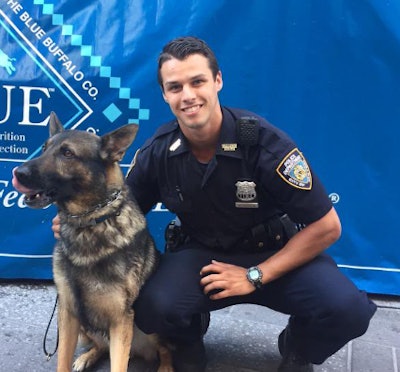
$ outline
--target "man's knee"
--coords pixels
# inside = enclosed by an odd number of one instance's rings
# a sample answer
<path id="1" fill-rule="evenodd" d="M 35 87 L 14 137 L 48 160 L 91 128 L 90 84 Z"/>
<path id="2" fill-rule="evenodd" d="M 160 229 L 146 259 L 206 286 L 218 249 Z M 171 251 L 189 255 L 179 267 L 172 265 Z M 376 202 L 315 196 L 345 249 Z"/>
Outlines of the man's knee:
<path id="1" fill-rule="evenodd" d="M 376 305 L 370 301 L 365 293 L 357 291 L 353 292 L 350 291 L 348 294 L 342 294 L 333 299 L 325 309 L 323 314 L 320 314 L 320 317 L 330 328 L 347 335 L 349 340 L 360 336 L 366 332 L 368 328 L 370 320 L 375 312 L 376 310 Z"/>
<path id="2" fill-rule="evenodd" d="M 293 335 L 298 339 L 300 344 L 299 348 L 302 352 L 305 359 L 315 364 L 320 364 L 350 341 L 364 334 L 367 330 L 371 319 L 376 309 L 376 305 L 372 303 L 364 293 L 356 291 L 350 291 L 346 294 L 331 294 L 331 296 L 321 299 L 312 317 L 307 319 L 293 317 L 292 324 Z"/>
<path id="3" fill-rule="evenodd" d="M 172 318 L 171 309 L 173 309 L 173 304 L 171 304 L 169 297 L 162 293 L 157 294 L 157 291 L 149 292 L 143 291 L 137 300 L 134 305 L 135 315 L 135 321 L 138 327 L 145 333 L 163 333 L 169 318 Z"/>
<path id="4" fill-rule="evenodd" d="M 353 333 L 352 338 L 358 337 L 364 334 L 368 329 L 370 320 L 374 314 L 376 310 L 376 306 L 373 302 L 369 300 L 366 294 L 362 292 L 358 292 L 358 296 L 353 296 L 347 300 L 347 302 L 343 305 L 341 310 L 338 316 L 341 317 L 345 327 L 347 326 Z"/>

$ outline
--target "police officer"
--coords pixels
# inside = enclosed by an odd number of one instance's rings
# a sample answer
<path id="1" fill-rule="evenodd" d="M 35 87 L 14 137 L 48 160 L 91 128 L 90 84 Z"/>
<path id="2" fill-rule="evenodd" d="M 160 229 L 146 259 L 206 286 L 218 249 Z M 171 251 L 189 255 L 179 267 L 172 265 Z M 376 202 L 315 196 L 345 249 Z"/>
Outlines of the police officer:
<path id="1" fill-rule="evenodd" d="M 147 213 L 155 203 L 161 202 L 180 218 L 182 233 L 173 250 L 164 254 L 158 270 L 145 286 L 136 305 L 136 322 L 143 331 L 167 336 L 178 344 L 174 362 L 178 371 L 203 371 L 206 363 L 202 334 L 201 314 L 239 303 L 259 304 L 290 315 L 289 323 L 279 336 L 279 350 L 282 356 L 279 371 L 313 371 L 312 364 L 320 364 L 351 340 L 365 333 L 376 306 L 341 273 L 332 259 L 324 251 L 338 239 L 341 233 L 340 221 L 320 181 L 295 143 L 284 133 L 253 113 L 221 106 L 217 96 L 223 85 L 222 75 L 214 54 L 204 41 L 191 37 L 182 37 L 169 42 L 158 57 L 158 77 L 163 96 L 176 119 L 160 127 L 137 153 L 127 181 L 143 212 Z"/>
<path id="2" fill-rule="evenodd" d="M 213 52 L 204 41 L 193 37 L 183 37 L 166 44 L 159 57 L 158 78 L 162 93 L 176 119 L 160 127 L 136 154 L 127 181 L 143 212 L 147 213 L 159 201 L 178 216 L 181 226 L 167 252 L 163 254 L 158 269 L 143 288 L 135 306 L 135 321 L 144 332 L 161 334 L 175 343 L 174 366 L 177 372 L 205 371 L 206 359 L 203 338 L 209 312 L 239 303 L 254 303 L 290 315 L 289 323 L 279 336 L 278 344 L 282 359 L 278 371 L 313 371 L 313 364 L 320 364 L 351 340 L 364 334 L 377 307 L 339 271 L 334 261 L 324 251 L 340 237 L 341 227 L 339 219 L 322 185 L 299 148 L 287 135 L 254 113 L 221 106 L 218 95 L 223 85 L 222 75 Z M 56 222 L 52 229 L 57 231 Z"/>

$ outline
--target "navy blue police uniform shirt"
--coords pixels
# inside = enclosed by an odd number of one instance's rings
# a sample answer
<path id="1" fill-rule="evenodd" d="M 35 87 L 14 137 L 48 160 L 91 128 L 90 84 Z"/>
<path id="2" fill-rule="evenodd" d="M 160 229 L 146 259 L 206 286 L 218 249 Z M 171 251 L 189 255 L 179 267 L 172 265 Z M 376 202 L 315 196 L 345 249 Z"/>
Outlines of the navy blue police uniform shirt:
<path id="1" fill-rule="evenodd" d="M 176 120 L 161 126 L 137 153 L 127 178 L 127 182 L 142 211 L 147 214 L 158 201 L 180 218 L 184 232 L 197 241 L 211 248 L 230 249 L 248 234 L 251 228 L 267 221 L 275 215 L 285 213 L 296 223 L 307 225 L 321 218 L 332 208 L 332 204 L 321 183 L 294 142 L 283 132 L 269 123 L 263 118 L 249 111 L 223 107 L 223 120 L 220 136 L 215 155 L 208 164 L 200 164 L 190 151 L 190 146 L 180 130 Z M 247 151 L 240 143 L 236 128 L 237 119 L 251 116 L 257 118 L 260 124 L 257 144 L 250 146 Z"/>

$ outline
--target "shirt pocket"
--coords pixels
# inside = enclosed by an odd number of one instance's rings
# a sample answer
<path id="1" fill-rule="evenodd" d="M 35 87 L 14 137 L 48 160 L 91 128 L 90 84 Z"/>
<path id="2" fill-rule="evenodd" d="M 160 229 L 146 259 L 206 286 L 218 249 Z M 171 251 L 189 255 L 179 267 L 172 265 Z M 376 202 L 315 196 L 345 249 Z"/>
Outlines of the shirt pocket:
<path id="1" fill-rule="evenodd" d="M 185 198 L 183 193 L 178 189 L 172 190 L 167 187 L 163 187 L 161 190 L 161 195 L 162 201 L 166 208 L 173 213 L 177 214 L 186 213 L 192 211 L 192 203 L 189 199 Z"/>

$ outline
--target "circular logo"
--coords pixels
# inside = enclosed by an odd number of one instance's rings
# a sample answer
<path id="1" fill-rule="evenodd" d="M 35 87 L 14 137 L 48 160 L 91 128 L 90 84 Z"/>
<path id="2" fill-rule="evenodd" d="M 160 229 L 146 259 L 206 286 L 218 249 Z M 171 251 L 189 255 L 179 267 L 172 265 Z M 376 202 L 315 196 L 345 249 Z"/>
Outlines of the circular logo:
<path id="1" fill-rule="evenodd" d="M 93 134 L 97 134 L 98 131 L 99 133 L 99 130 L 92 127 L 89 127 L 85 130 L 88 132 Z"/>
<path id="2" fill-rule="evenodd" d="M 340 198 L 339 194 L 335 193 L 331 193 L 330 195 L 329 193 L 329 197 L 331 201 L 333 204 L 337 204 L 340 200 Z"/>

